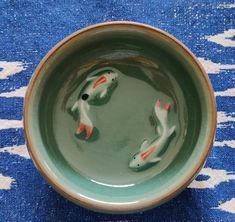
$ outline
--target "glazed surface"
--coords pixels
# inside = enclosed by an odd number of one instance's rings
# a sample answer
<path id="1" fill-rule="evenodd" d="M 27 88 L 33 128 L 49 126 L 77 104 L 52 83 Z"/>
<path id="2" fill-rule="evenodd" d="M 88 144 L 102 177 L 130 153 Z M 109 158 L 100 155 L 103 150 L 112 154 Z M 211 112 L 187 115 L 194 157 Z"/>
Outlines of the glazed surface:
<path id="1" fill-rule="evenodd" d="M 105 186 L 118 187 L 134 186 L 152 178 L 160 178 L 162 172 L 166 173 L 170 165 L 179 162 L 177 156 L 181 150 L 181 159 L 187 159 L 191 152 L 197 137 L 192 137 L 188 135 L 196 135 L 200 126 L 192 123 L 190 116 L 193 116 L 195 122 L 200 122 L 200 114 L 192 107 L 200 107 L 195 88 L 187 74 L 187 70 L 180 64 L 174 56 L 148 42 L 134 42 L 128 38 L 120 40 L 114 39 L 108 42 L 100 42 L 94 47 L 85 47 L 75 52 L 59 64 L 54 71 L 60 76 L 53 75 L 46 84 L 50 90 L 47 101 L 41 99 L 41 115 L 45 118 L 42 123 L 43 131 L 50 133 L 44 139 L 54 151 L 61 154 L 66 164 L 79 174 L 91 181 Z M 81 93 L 86 78 L 106 68 L 115 69 L 118 73 L 117 86 L 110 97 L 102 103 L 91 103 L 89 113 L 91 119 L 95 126 L 93 134 L 88 140 L 76 134 L 78 116 L 71 113 L 70 109 Z M 176 133 L 162 153 L 162 160 L 150 168 L 141 172 L 133 172 L 128 166 L 130 159 L 138 150 L 144 139 L 150 140 L 157 136 L 158 121 L 153 112 L 154 104 L 158 98 L 173 105 L 169 117 L 169 125 L 176 125 Z"/>

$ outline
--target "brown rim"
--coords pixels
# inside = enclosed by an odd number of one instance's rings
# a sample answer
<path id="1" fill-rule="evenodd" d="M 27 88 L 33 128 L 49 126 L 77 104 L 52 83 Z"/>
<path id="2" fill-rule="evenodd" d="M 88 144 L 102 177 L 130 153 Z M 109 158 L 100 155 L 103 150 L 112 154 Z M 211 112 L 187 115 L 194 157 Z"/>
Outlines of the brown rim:
<path id="1" fill-rule="evenodd" d="M 109 22 L 93 25 L 78 31 L 70 35 L 53 47 L 41 61 L 34 72 L 28 87 L 25 98 L 24 105 L 24 129 L 29 153 L 36 166 L 40 172 L 46 179 L 57 191 L 70 200 L 87 208 L 102 212 L 117 213 L 130 213 L 145 210 L 161 204 L 169 200 L 186 188 L 199 172 L 203 166 L 203 165 L 206 160 L 213 143 L 216 126 L 216 105 L 213 90 L 210 82 L 204 69 L 190 50 L 174 37 L 167 33 L 151 26 L 140 23 L 125 21 L 118 21 L 114 22 Z M 29 126 L 29 105 L 28 105 L 31 98 L 31 92 L 42 68 L 46 63 L 57 51 L 60 48 L 69 41 L 80 34 L 92 30 L 101 28 L 105 26 L 133 26 L 146 29 L 146 30 L 172 41 L 182 48 L 185 53 L 194 61 L 201 73 L 207 87 L 210 104 L 211 113 L 211 120 L 210 133 L 208 136 L 207 144 L 196 167 L 188 173 L 187 178 L 179 183 L 178 186 L 159 198 L 151 200 L 142 200 L 139 202 L 123 204 L 105 203 L 94 200 L 91 200 L 78 194 L 72 192 L 52 177 L 36 154 L 33 144 L 30 137 Z"/>

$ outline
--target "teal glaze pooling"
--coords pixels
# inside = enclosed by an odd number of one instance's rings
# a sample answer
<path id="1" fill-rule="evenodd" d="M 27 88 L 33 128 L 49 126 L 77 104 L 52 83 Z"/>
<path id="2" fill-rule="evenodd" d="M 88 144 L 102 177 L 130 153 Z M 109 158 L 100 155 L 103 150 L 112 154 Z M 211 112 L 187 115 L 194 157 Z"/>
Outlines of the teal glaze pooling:
<path id="1" fill-rule="evenodd" d="M 212 119 L 208 114 L 211 110 L 213 102 L 207 91 L 207 83 L 202 75 L 202 71 L 182 48 L 167 37 L 147 32 L 145 28 L 121 25 L 114 28 L 108 26 L 94 29 L 91 35 L 80 34 L 64 45 L 46 63 L 41 70 L 33 89 L 30 98 L 27 117 L 31 140 L 32 151 L 36 157 L 41 169 L 46 173 L 52 184 L 65 191 L 64 195 L 80 203 L 84 200 L 92 209 L 115 212 L 115 205 L 126 206 L 121 208 L 124 212 L 151 207 L 155 203 L 163 197 L 172 197 L 172 193 L 176 194 L 177 189 L 192 177 L 199 160 L 201 160 L 209 140 L 206 136 L 211 129 Z M 177 131 L 157 168 L 154 167 L 146 171 L 136 173 L 131 170 L 126 174 L 119 171 L 113 172 L 109 162 L 107 166 L 112 172 L 103 172 L 99 169 L 99 174 L 94 177 L 90 174 L 92 169 L 87 168 L 87 163 L 81 162 L 81 156 L 85 156 L 88 149 L 82 144 L 86 141 L 79 141 L 74 135 L 74 127 L 75 122 L 68 113 L 66 109 L 76 100 L 76 90 L 91 72 L 107 65 L 117 68 L 120 72 L 128 87 L 128 93 L 137 92 L 137 99 L 146 98 L 141 93 L 153 94 L 155 98 L 142 100 L 145 113 L 152 113 L 144 105 L 152 100 L 152 107 L 157 98 L 163 98 L 164 102 L 169 102 L 174 105 L 174 111 L 169 117 L 170 122 L 176 121 Z M 121 58 L 112 59 L 111 55 L 113 51 L 118 52 L 124 50 L 120 45 L 126 50 L 137 51 L 131 58 Z M 112 100 L 103 106 L 108 111 L 112 101 L 116 101 L 119 87 L 112 94 Z M 156 133 L 154 125 L 148 124 L 148 127 L 143 126 L 143 133 Z M 134 153 L 140 143 L 136 141 L 132 149 L 125 157 Z M 94 158 L 89 162 L 91 167 L 98 154 L 97 149 L 93 149 Z M 138 129 L 137 133 L 131 132 L 133 137 L 140 138 Z M 89 145 L 95 144 L 100 141 L 99 136 L 95 142 L 89 141 Z M 69 126 L 71 130 L 69 134 L 63 134 Z M 152 124 L 154 116 L 148 116 Z M 110 140 L 116 140 L 113 133 Z M 75 82 L 72 87 L 68 87 L 71 82 Z M 136 108 L 136 116 L 141 109 Z M 121 159 L 117 151 L 116 159 Z M 106 126 L 111 124 L 106 120 Z M 126 127 L 128 121 L 123 121 Z M 121 126 L 118 132 L 123 132 Z M 100 119 L 94 114 L 93 118 Z M 137 88 L 138 83 L 142 86 Z M 123 99 L 127 102 L 128 97 Z M 118 109 L 114 106 L 113 111 Z M 202 117 L 201 113 L 206 113 Z M 125 120 L 129 120 L 127 115 Z M 106 149 L 106 153 L 110 151 Z"/>

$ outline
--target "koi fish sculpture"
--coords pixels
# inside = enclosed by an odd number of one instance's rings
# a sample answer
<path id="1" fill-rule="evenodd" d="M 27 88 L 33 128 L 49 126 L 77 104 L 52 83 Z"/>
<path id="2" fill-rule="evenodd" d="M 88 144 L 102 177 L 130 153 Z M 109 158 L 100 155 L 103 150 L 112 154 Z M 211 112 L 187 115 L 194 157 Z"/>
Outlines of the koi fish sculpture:
<path id="1" fill-rule="evenodd" d="M 133 170 L 137 171 L 145 169 L 160 161 L 161 157 L 159 155 L 165 146 L 168 141 L 170 137 L 175 131 L 176 127 L 175 125 L 170 128 L 169 129 L 168 122 L 168 115 L 170 108 L 170 104 L 168 103 L 163 106 L 162 105 L 160 100 L 157 100 L 156 104 L 154 109 L 156 117 L 159 119 L 160 124 L 161 125 L 157 127 L 159 134 L 160 132 L 160 136 L 152 140 L 153 141 L 144 140 L 140 148 L 140 151 L 133 156 L 129 163 L 129 167 Z"/>
<path id="2" fill-rule="evenodd" d="M 82 89 L 79 97 L 72 107 L 71 110 L 73 112 L 78 111 L 79 113 L 79 119 L 78 126 L 76 132 L 76 134 L 81 134 L 84 130 L 86 134 L 86 139 L 90 138 L 93 132 L 94 127 L 92 122 L 89 116 L 90 105 L 89 104 L 91 100 L 97 99 L 97 102 L 98 101 L 106 97 L 108 93 L 110 87 L 116 83 L 118 75 L 116 71 L 109 69 L 107 69 L 100 72 L 99 75 L 92 76 L 87 78 L 86 81 L 87 82 Z"/>

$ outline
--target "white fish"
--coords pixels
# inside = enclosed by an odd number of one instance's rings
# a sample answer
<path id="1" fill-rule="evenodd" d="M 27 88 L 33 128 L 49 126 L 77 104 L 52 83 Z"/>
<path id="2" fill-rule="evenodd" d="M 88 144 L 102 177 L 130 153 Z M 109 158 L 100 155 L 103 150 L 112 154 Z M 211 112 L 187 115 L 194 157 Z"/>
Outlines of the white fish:
<path id="1" fill-rule="evenodd" d="M 129 163 L 129 167 L 134 170 L 141 170 L 146 168 L 160 161 L 162 159 L 159 155 L 162 150 L 165 146 L 170 137 L 175 131 L 176 126 L 175 125 L 170 128 L 169 129 L 168 122 L 168 114 L 170 109 L 170 105 L 168 102 L 163 108 L 161 105 L 161 101 L 159 100 L 158 99 L 155 105 L 155 113 L 160 122 L 160 126 L 158 126 L 158 131 L 160 131 L 160 137 L 155 138 L 153 141 L 144 140 L 140 148 L 140 151 L 133 156 Z"/>
<path id="2" fill-rule="evenodd" d="M 108 92 L 108 89 L 117 82 L 117 78 L 118 76 L 117 72 L 109 68 L 102 70 L 98 75 L 88 77 L 86 80 L 87 83 L 83 88 L 78 99 L 74 104 L 71 109 L 72 112 L 78 111 L 79 113 L 80 118 L 78 126 L 76 132 L 78 134 L 82 133 L 85 129 L 86 135 L 86 139 L 90 138 L 92 134 L 94 126 L 89 116 L 89 111 L 90 107 L 89 102 L 95 99 L 99 100 L 105 98 Z"/>

